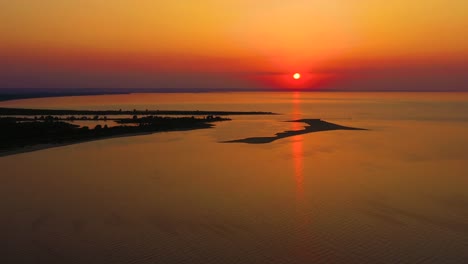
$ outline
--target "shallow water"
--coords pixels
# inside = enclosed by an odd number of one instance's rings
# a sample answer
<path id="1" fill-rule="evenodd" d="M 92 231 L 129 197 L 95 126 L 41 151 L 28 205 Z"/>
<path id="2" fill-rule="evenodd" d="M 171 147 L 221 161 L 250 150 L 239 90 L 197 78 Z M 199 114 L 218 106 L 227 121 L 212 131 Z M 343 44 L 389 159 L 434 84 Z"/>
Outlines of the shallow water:
<path id="1" fill-rule="evenodd" d="M 468 257 L 468 166 L 468 93 L 214 93 L 210 94 L 144 94 L 35 99 L 1 102 L 0 106 L 81 109 L 146 109 L 271 111 L 283 114 L 275 116 L 235 116 L 233 121 L 218 123 L 211 129 L 102 140 L 0 158 L 0 203 L 1 263 L 387 263 L 463 263 Z M 299 118 L 319 118 L 342 125 L 371 129 L 367 131 L 326 131 L 282 139 L 269 144 L 224 144 L 218 142 L 248 137 L 271 136 L 278 132 L 302 129 L 303 124 L 280 122 Z"/>

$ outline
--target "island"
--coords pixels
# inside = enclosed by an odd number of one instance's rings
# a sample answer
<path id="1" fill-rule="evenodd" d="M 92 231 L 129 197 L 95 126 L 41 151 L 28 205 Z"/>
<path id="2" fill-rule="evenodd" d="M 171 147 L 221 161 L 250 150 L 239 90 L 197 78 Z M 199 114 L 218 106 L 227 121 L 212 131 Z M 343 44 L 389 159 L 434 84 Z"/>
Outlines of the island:
<path id="1" fill-rule="evenodd" d="M 336 130 L 366 130 L 368 129 L 348 127 L 324 121 L 320 119 L 301 119 L 297 120 L 285 121 L 288 122 L 298 122 L 308 124 L 301 130 L 290 130 L 282 132 L 276 133 L 275 136 L 267 137 L 253 137 L 234 140 L 225 141 L 221 143 L 236 143 L 259 144 L 264 144 L 273 142 L 277 140 L 289 137 L 310 133 L 323 131 Z"/>

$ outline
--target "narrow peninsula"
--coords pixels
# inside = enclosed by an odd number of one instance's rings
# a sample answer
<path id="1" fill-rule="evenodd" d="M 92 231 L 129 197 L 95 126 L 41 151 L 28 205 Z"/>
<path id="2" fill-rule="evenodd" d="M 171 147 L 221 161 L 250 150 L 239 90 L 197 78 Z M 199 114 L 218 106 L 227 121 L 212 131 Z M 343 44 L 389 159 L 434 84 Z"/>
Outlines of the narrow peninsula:
<path id="1" fill-rule="evenodd" d="M 6 108 L 0 108 L 0 130 L 2 134 L 0 141 L 0 156 L 9 155 L 88 141 L 108 138 L 130 136 L 163 132 L 189 130 L 211 128 L 215 122 L 227 121 L 232 120 L 224 116 L 233 115 L 271 115 L 275 113 L 267 112 L 238 112 L 216 111 L 186 111 L 132 110 L 128 111 L 116 110 L 101 111 L 85 110 L 53 110 Z"/>

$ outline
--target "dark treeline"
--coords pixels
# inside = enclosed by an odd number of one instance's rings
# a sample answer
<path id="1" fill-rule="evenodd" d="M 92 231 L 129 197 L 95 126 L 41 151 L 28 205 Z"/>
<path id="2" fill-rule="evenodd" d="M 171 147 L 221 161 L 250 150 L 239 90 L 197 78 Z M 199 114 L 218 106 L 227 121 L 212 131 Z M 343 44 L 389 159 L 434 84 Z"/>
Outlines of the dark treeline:
<path id="1" fill-rule="evenodd" d="M 235 115 L 273 115 L 276 113 L 268 112 L 252 112 L 230 111 L 195 111 L 173 110 L 130 110 L 132 111 L 124 110 L 107 110 L 103 111 L 93 110 L 66 110 L 44 109 L 32 109 L 10 108 L 0 108 L 0 115 L 5 116 L 25 116 L 48 115 L 58 116 L 65 115 L 179 115 L 202 116 L 207 116 L 214 115 L 218 116 Z"/>
<path id="2" fill-rule="evenodd" d="M 59 144 L 74 143 L 91 140 L 116 136 L 123 136 L 144 133 L 150 133 L 180 130 L 189 130 L 205 128 L 209 128 L 213 126 L 211 122 L 230 120 L 225 118 L 210 116 L 202 118 L 188 117 L 180 117 L 176 118 L 170 117 L 145 117 L 139 118 L 135 116 L 132 118 L 120 119 L 118 123 L 125 124 L 133 124 L 129 126 L 124 125 L 109 127 L 106 125 L 97 125 L 93 128 L 83 127 L 51 118 L 45 120 L 35 121 L 25 121 L 21 118 L 10 117 L 0 118 L 0 129 L 1 133 L 0 142 L 0 151 L 6 151 L 19 149 L 28 146 L 32 146 L 42 144 Z"/>
<path id="3" fill-rule="evenodd" d="M 227 118 L 223 118 L 218 116 L 209 115 L 205 117 L 201 118 L 195 118 L 194 116 L 190 117 L 169 117 L 153 116 L 151 115 L 138 118 L 135 114 L 133 118 L 129 118 L 115 119 L 117 124 L 127 124 L 150 125 L 162 125 L 166 126 L 167 124 L 185 122 L 189 123 L 202 121 L 203 122 L 228 121 L 232 119 Z"/>

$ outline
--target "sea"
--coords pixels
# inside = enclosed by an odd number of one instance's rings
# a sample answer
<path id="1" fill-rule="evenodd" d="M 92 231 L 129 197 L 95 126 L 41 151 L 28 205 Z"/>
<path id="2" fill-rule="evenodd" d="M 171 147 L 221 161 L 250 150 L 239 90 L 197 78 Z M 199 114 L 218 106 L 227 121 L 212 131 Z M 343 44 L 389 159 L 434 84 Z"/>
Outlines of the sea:
<path id="1" fill-rule="evenodd" d="M 0 107 L 103 110 L 175 110 L 270 111 L 278 115 L 231 116 L 232 121 L 218 122 L 213 128 L 106 139 L 0 157 L 0 263 L 338 263 L 468 263 L 468 93 L 336 92 L 295 92 L 163 93 L 81 96 L 27 99 L 0 102 Z M 342 130 L 318 132 L 285 138 L 266 144 L 222 143 L 227 141 L 251 137 L 268 137 L 284 131 L 304 129 L 305 123 L 284 121 L 318 118 L 331 123 L 367 130 Z"/>

